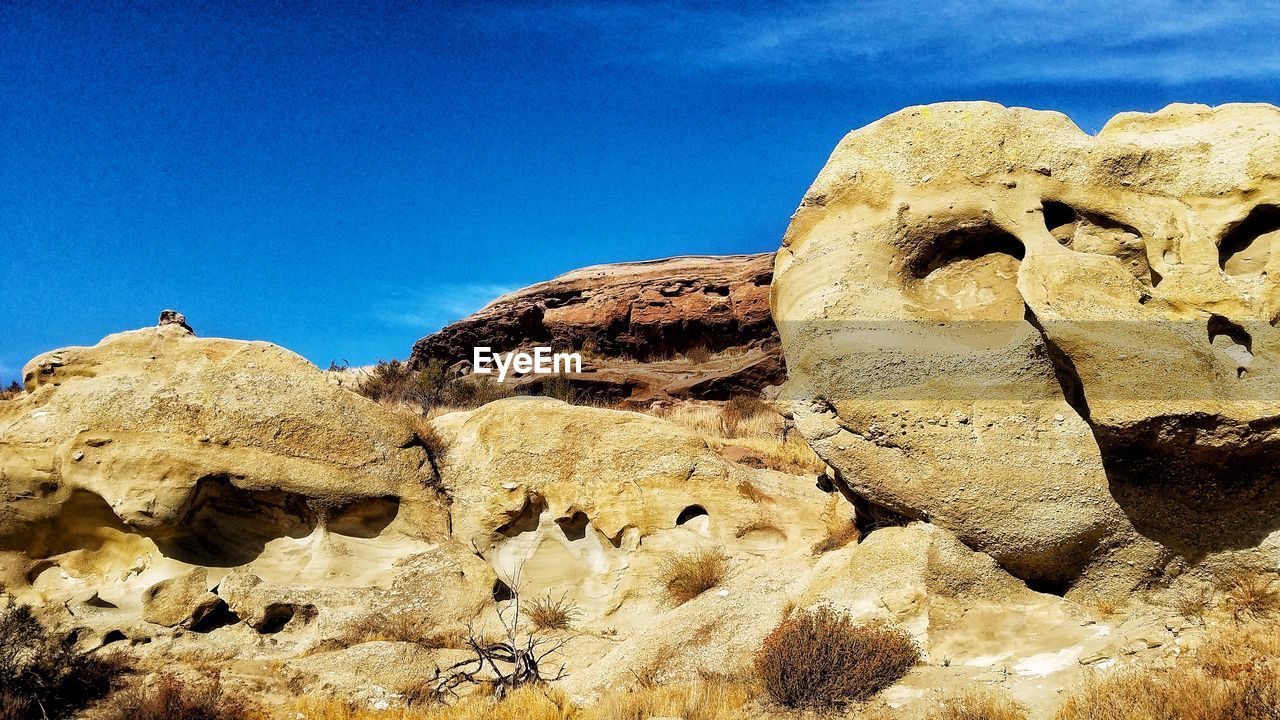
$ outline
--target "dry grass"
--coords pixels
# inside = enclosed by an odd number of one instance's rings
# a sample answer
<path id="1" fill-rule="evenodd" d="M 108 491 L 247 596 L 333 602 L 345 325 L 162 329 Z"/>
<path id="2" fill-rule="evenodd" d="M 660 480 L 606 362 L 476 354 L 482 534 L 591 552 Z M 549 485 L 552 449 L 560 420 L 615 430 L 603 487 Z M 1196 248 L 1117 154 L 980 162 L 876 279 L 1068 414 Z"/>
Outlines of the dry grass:
<path id="1" fill-rule="evenodd" d="M 814 544 L 812 550 L 813 554 L 822 554 L 845 546 L 859 539 L 860 532 L 853 517 L 844 511 L 845 502 L 839 495 L 833 494 L 828 500 L 823 516 L 826 531 L 823 539 Z"/>
<path id="2" fill-rule="evenodd" d="M 558 598 L 548 595 L 544 597 L 522 601 L 521 611 L 536 629 L 541 631 L 568 630 L 582 613 L 576 604 L 564 595 Z"/>
<path id="3" fill-rule="evenodd" d="M 278 720 L 418 720 L 575 720 L 579 716 L 564 693 L 555 688 L 527 686 L 511 691 L 504 700 L 496 701 L 487 697 L 470 697 L 449 706 L 376 710 L 359 707 L 338 699 L 314 699 L 302 700 L 278 714 Z"/>
<path id="4" fill-rule="evenodd" d="M 927 720 L 1026 720 L 1028 716 L 1027 709 L 1015 702 L 999 691 L 987 688 L 973 688 L 956 697 L 943 700 L 942 705 L 927 716 Z"/>
<path id="5" fill-rule="evenodd" d="M 757 397 L 747 396 L 735 396 L 721 406 L 721 417 L 722 433 L 725 438 L 734 438 L 738 436 L 740 426 L 756 418 L 778 415 L 772 405 Z"/>
<path id="6" fill-rule="evenodd" d="M 686 684 L 658 685 L 648 684 L 637 689 L 616 691 L 606 695 L 581 715 L 582 720 L 647 720 L 658 717 L 683 718 L 687 720 L 737 720 L 745 716 L 744 708 L 759 691 L 755 686 L 741 679 L 718 676 L 706 676 Z"/>
<path id="7" fill-rule="evenodd" d="M 1056 716 L 1058 720 L 1274 720 L 1280 716 L 1280 634 L 1274 626 L 1243 625 L 1221 630 L 1220 634 L 1201 645 L 1191 657 L 1181 657 L 1173 667 L 1164 669 L 1134 669 L 1093 676 L 1069 697 Z"/>
<path id="8" fill-rule="evenodd" d="M 22 387 L 15 380 L 5 387 L 0 387 L 0 400 L 9 400 L 16 397 L 22 393 Z"/>
<path id="9" fill-rule="evenodd" d="M 261 711 L 226 693 L 217 675 L 201 683 L 189 683 L 169 674 L 163 674 L 150 683 L 117 693 L 98 706 L 94 715 L 102 720 L 255 720 L 261 717 Z"/>
<path id="10" fill-rule="evenodd" d="M 837 706 L 866 699 L 902 678 L 920 659 L 919 649 L 908 632 L 900 629 L 855 624 L 849 615 L 829 607 L 820 607 L 813 611 L 801 610 L 785 620 L 768 635 L 755 658 L 756 672 L 768 694 L 779 704 L 792 708 Z"/>
<path id="11" fill-rule="evenodd" d="M 465 631 L 459 627 L 444 629 L 411 612 L 398 611 L 379 615 L 369 615 L 347 626 L 342 634 L 322 644 L 316 651 L 320 652 L 354 646 L 363 643 L 381 641 L 414 643 L 428 649 L 467 648 Z"/>
<path id="12" fill-rule="evenodd" d="M 668 597 L 674 604 L 679 605 L 685 603 L 721 583 L 728 571 L 729 557 L 719 548 L 706 547 L 663 558 L 658 567 L 658 578 Z"/>
<path id="13" fill-rule="evenodd" d="M 1248 620 L 1265 620 L 1280 616 L 1280 579 L 1270 572 L 1246 571 L 1231 575 L 1223 579 L 1220 586 L 1223 596 L 1222 607 L 1237 622 Z"/>
<path id="14" fill-rule="evenodd" d="M 1169 606 L 1183 618 L 1190 619 L 1203 623 L 1206 613 L 1215 605 L 1215 594 L 1212 588 L 1205 586 L 1186 588 L 1175 594 L 1168 601 Z"/>
<path id="15" fill-rule="evenodd" d="M 684 354 L 685 359 L 694 364 L 703 364 L 708 362 L 714 357 L 714 353 L 710 349 L 703 345 L 699 345 L 689 349 Z"/>
<path id="16" fill-rule="evenodd" d="M 709 404 L 683 403 L 657 409 L 645 411 L 703 436 L 714 449 L 720 451 L 727 447 L 740 448 L 759 458 L 767 468 L 792 474 L 815 475 L 824 471 L 825 465 L 797 432 L 785 432 L 785 420 L 768 405 L 768 411 L 739 417 L 734 425 L 732 434 L 727 433 L 722 408 Z"/>

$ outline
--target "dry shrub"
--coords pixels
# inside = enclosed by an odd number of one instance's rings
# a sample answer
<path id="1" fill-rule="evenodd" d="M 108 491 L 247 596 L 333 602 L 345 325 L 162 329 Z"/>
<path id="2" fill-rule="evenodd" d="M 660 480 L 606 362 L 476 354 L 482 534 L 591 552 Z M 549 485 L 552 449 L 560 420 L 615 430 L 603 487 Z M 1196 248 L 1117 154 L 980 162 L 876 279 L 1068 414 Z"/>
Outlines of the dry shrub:
<path id="1" fill-rule="evenodd" d="M 746 396 L 734 396 L 721 407 L 721 421 L 724 437 L 733 438 L 738 436 L 740 425 L 746 420 L 777 413 L 771 405 L 758 397 Z"/>
<path id="2" fill-rule="evenodd" d="M 669 598 L 674 604 L 679 605 L 689 601 L 706 591 L 720 584 L 728 572 L 729 558 L 720 548 L 704 547 L 687 552 L 663 558 L 658 565 L 658 577 Z"/>
<path id="3" fill-rule="evenodd" d="M 825 527 L 825 536 L 815 544 L 812 549 L 813 554 L 822 554 L 843 547 L 851 542 L 858 540 L 860 536 L 860 532 L 853 517 L 843 511 L 845 503 L 840 496 L 833 494 L 828 500 L 823 516 Z"/>
<path id="4" fill-rule="evenodd" d="M 955 697 L 944 700 L 942 705 L 927 716 L 927 720 L 1026 720 L 1028 716 L 1027 709 L 998 691 L 986 688 L 973 688 Z"/>
<path id="5" fill-rule="evenodd" d="M 766 638 L 755 658 L 756 672 L 769 695 L 780 704 L 792 708 L 833 706 L 865 700 L 903 677 L 920 659 L 919 649 L 908 632 L 901 629 L 855 624 L 848 614 L 822 605 L 813 611 L 801 610 L 779 624 Z"/>
<path id="6" fill-rule="evenodd" d="M 684 355 L 687 360 L 695 364 L 703 364 L 710 361 L 713 356 L 712 351 L 704 345 L 698 345 L 687 350 Z"/>
<path id="7" fill-rule="evenodd" d="M 535 629 L 544 631 L 559 630 L 568 630 L 581 614 L 580 608 L 564 594 L 557 598 L 549 595 L 522 602 L 521 612 L 529 619 Z"/>
<path id="8" fill-rule="evenodd" d="M 0 587 L 0 720 L 23 720 L 34 717 L 60 718 L 73 716 L 80 710 L 108 693 L 131 668 L 121 656 L 76 653 L 72 636 L 55 633 L 44 626 L 35 616 L 30 606 L 17 603 Z"/>
<path id="9" fill-rule="evenodd" d="M 154 682 L 115 694 L 98 707 L 98 716 L 103 720 L 252 720 L 260 716 L 257 710 L 251 709 L 240 700 L 227 695 L 216 673 L 211 681 L 198 684 L 188 683 L 172 675 L 162 674 Z"/>
<path id="10" fill-rule="evenodd" d="M 564 693 L 554 688 L 527 686 L 512 691 L 500 701 L 488 697 L 472 696 L 452 705 L 440 705 L 422 708 L 397 708 L 382 710 L 372 710 L 338 699 L 310 699 L 297 702 L 281 718 L 292 720 L 300 714 L 308 720 L 571 720 L 578 716 Z"/>
<path id="11" fill-rule="evenodd" d="M 380 403 L 390 405 L 407 405 L 423 416 L 436 407 L 448 407 L 458 409 L 473 409 L 493 401 L 516 395 L 512 389 L 489 379 L 472 376 L 459 377 L 438 361 L 432 359 L 420 367 L 411 369 L 408 364 L 393 360 L 388 362 L 379 362 L 356 386 L 357 392 Z"/>
<path id="12" fill-rule="evenodd" d="M 12 381 L 7 387 L 0 388 L 0 400 L 7 400 L 15 398 L 22 393 L 22 387 L 16 381 Z"/>
<path id="13" fill-rule="evenodd" d="M 690 683 L 665 685 L 645 684 L 636 689 L 615 691 L 600 698 L 598 702 L 584 712 L 582 720 L 648 720 L 659 717 L 675 717 L 687 720 L 737 720 L 747 715 L 743 710 L 758 691 L 753 685 L 741 679 L 721 676 L 703 676 Z"/>
<path id="14" fill-rule="evenodd" d="M 466 632 L 460 627 L 442 628 L 414 613 L 406 611 L 394 611 L 380 615 L 368 615 L 347 626 L 340 636 L 321 644 L 315 651 L 321 652 L 344 648 L 364 643 L 381 641 L 414 643 L 428 649 L 466 648 Z"/>
<path id="15" fill-rule="evenodd" d="M 1168 605 L 1183 618 L 1193 619 L 1203 623 L 1205 615 L 1213 606 L 1215 602 L 1215 594 L 1212 588 L 1205 586 L 1185 588 L 1168 598 Z"/>
<path id="16" fill-rule="evenodd" d="M 1223 607 L 1238 622 L 1246 620 L 1263 620 L 1280 616 L 1280 582 L 1273 574 L 1257 571 L 1243 571 L 1224 578 L 1221 583 L 1221 589 L 1223 593 Z"/>
<path id="17" fill-rule="evenodd" d="M 1280 636 L 1274 627 L 1238 625 L 1205 642 L 1191 657 L 1182 656 L 1171 669 L 1134 669 L 1093 676 L 1069 697 L 1056 716 L 1058 720 L 1274 720 L 1280 716 Z"/>

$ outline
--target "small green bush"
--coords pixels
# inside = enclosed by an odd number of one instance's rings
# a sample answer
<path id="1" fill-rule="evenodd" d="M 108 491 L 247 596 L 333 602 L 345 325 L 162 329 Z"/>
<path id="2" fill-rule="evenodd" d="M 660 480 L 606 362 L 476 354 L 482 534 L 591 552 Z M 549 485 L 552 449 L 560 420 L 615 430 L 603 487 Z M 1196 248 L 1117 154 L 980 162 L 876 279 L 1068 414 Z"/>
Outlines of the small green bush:
<path id="1" fill-rule="evenodd" d="M 866 699 L 902 678 L 920 659 L 919 649 L 908 632 L 900 629 L 855 624 L 847 614 L 828 607 L 820 607 L 812 611 L 801 611 L 786 619 L 767 636 L 755 659 L 755 669 L 767 692 L 779 704 L 792 708 L 837 706 Z"/>

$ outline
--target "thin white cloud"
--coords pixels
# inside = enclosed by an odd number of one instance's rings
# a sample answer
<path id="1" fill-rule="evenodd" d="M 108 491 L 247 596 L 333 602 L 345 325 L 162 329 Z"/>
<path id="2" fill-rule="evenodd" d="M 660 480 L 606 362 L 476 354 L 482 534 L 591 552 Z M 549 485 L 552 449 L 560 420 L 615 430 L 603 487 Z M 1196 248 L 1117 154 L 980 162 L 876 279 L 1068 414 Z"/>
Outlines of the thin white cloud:
<path id="1" fill-rule="evenodd" d="M 1134 0 L 1124 3 L 1076 0 L 935 1 L 931 3 L 860 0 L 713 5 L 638 1 L 622 2 L 581 2 L 509 12 L 506 23 L 490 18 L 489 31 L 532 32 L 569 36 L 616 62 L 659 66 L 671 72 L 736 76 L 742 80 L 827 83 L 867 81 L 868 76 L 942 82 L 961 87 L 1014 82 L 1080 82 L 1112 80 L 1174 84 L 1224 79 L 1255 80 L 1275 78 L 1280 71 L 1280 47 L 1272 33 L 1280 22 L 1280 3 L 1228 1 L 1209 3 L 1174 0 Z"/>
<path id="2" fill-rule="evenodd" d="M 518 288 L 498 284 L 484 283 L 470 283 L 446 284 L 436 283 L 429 290 L 401 289 L 385 294 L 386 300 L 372 312 L 375 319 L 385 324 L 410 327 L 424 331 L 433 331 L 475 312 L 496 298 Z"/>

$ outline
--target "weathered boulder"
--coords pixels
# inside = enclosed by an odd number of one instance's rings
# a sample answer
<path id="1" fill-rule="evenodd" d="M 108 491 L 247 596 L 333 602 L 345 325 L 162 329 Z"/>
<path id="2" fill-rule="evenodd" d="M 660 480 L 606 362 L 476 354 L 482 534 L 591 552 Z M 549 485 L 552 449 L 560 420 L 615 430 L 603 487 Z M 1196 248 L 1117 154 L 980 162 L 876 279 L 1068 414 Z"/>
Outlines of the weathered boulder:
<path id="1" fill-rule="evenodd" d="M 1078 587 L 1116 593 L 1200 563 L 1275 562 L 1280 515 L 1277 330 L 1272 326 L 1280 311 L 1271 243 L 1280 227 L 1280 109 L 1264 105 L 1172 106 L 1156 114 L 1119 114 L 1096 137 L 1083 133 L 1063 115 L 979 102 L 909 108 L 850 134 L 841 142 L 797 209 L 777 257 L 772 306 L 790 372 L 782 397 L 803 434 L 860 499 L 951 529 L 972 548 L 986 551 L 1017 576 L 1049 588 Z"/>
<path id="2" fill-rule="evenodd" d="M 643 569 L 664 556 L 702 546 L 719 546 L 732 555 L 776 557 L 796 553 L 805 554 L 826 529 L 822 517 L 829 495 L 818 489 L 814 480 L 732 463 L 715 452 L 702 437 L 666 421 L 641 413 L 576 406 L 547 398 L 519 397 L 490 403 L 474 411 L 444 415 L 433 422 L 451 446 L 441 474 L 453 500 L 453 530 L 459 541 L 485 555 L 504 581 L 519 583 L 526 592 L 567 591 L 590 615 L 606 612 L 628 593 L 652 583 L 652 572 Z"/>
<path id="3" fill-rule="evenodd" d="M 198 627 L 223 605 L 222 600 L 208 589 L 208 573 L 204 567 L 196 567 L 186 573 L 159 582 L 144 591 L 142 599 L 143 619 L 148 622 L 169 627 Z"/>
<path id="4" fill-rule="evenodd" d="M 633 397 L 638 401 L 664 396 L 723 399 L 735 394 L 758 393 L 763 386 L 781 383 L 785 372 L 769 310 L 769 286 L 772 276 L 772 254 L 678 257 L 659 260 L 591 266 L 504 295 L 472 315 L 416 342 L 409 362 L 416 367 L 430 361 L 469 367 L 474 347 L 485 346 L 498 353 L 541 345 L 564 350 L 586 350 L 583 372 L 566 378 L 581 391 L 618 400 Z M 513 384 L 539 385 L 541 377 L 513 378 Z M 669 362 L 675 356 L 693 356 L 696 362 Z"/>

